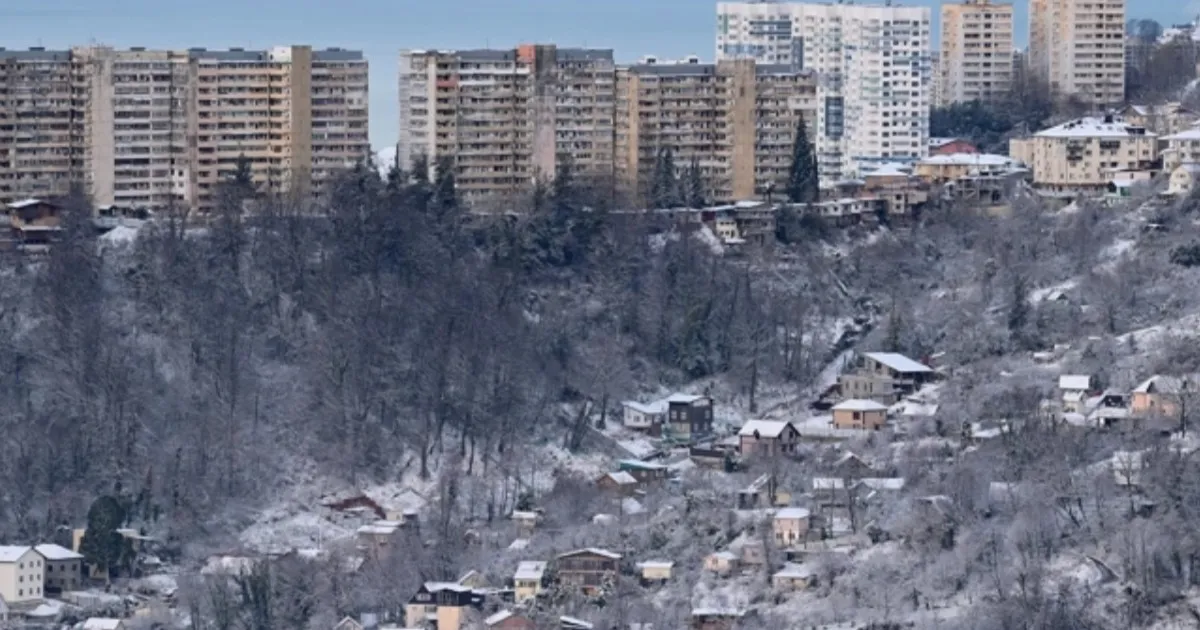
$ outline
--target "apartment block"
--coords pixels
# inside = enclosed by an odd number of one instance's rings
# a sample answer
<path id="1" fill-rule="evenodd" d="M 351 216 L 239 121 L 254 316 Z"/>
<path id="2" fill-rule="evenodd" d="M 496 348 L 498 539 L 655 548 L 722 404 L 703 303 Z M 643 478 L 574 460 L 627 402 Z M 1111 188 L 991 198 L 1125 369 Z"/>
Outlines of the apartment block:
<path id="1" fill-rule="evenodd" d="M 82 183 L 96 205 L 159 209 L 178 203 L 204 212 L 214 209 L 216 187 L 234 172 L 239 159 L 248 159 L 257 185 L 265 192 L 315 194 L 338 171 L 370 155 L 367 133 L 367 65 L 362 53 L 337 49 L 314 51 L 308 46 L 279 47 L 264 51 L 187 49 L 177 50 L 116 49 L 91 45 L 57 53 L 38 50 L 0 53 L 0 74 L 5 80 L 0 106 L 0 150 L 22 159 L 0 160 L 0 201 L 65 193 L 71 181 Z M 38 94 L 37 107 L 29 95 Z M 11 130 L 3 121 L 14 120 Z"/>
<path id="2" fill-rule="evenodd" d="M 979 100 L 985 101 L 994 100 L 1007 94 L 1012 86 L 1013 76 L 1013 5 L 996 3 L 991 0 L 964 0 L 959 4 L 943 4 L 941 8 L 941 39 L 939 101 L 941 105 Z"/>
<path id="3" fill-rule="evenodd" d="M 65 50 L 51 51 L 39 48 L 17 51 L 0 48 L 0 205 L 35 196 L 60 195 L 68 192 L 73 176 L 72 69 L 70 52 Z"/>
<path id="4" fill-rule="evenodd" d="M 1124 78 L 1126 58 L 1125 0 L 1030 0 L 1030 38 L 1028 58 L 1031 72 L 1047 82 L 1058 98 L 1076 98 L 1083 102 L 1099 106 L 1116 105 L 1124 101 Z"/>
<path id="5" fill-rule="evenodd" d="M 928 134 L 928 121 L 934 87 L 931 48 L 931 11 L 927 7 L 746 1 L 717 3 L 717 60 L 748 57 L 765 64 L 784 64 L 818 73 L 817 144 L 821 179 L 824 185 L 857 176 L 887 162 L 914 162 L 924 157 Z"/>
<path id="6" fill-rule="evenodd" d="M 752 59 L 735 59 L 704 65 L 695 56 L 679 62 L 665 62 L 652 58 L 618 70 L 617 91 L 616 168 L 618 181 L 629 195 L 646 203 L 658 155 L 668 148 L 679 170 L 698 164 L 711 199 L 719 203 L 756 198 L 773 186 L 781 192 L 791 165 L 794 140 L 800 116 L 809 122 L 809 134 L 814 134 L 816 115 L 816 76 L 787 64 L 758 64 Z"/>
<path id="7" fill-rule="evenodd" d="M 1079 194 L 1102 194 L 1115 179 L 1134 179 L 1152 169 L 1157 158 L 1157 136 L 1141 126 L 1132 124 L 1118 116 L 1109 115 L 1099 118 L 1085 118 L 1073 120 L 1039 132 L 1028 138 L 1010 140 L 1009 155 L 1022 162 L 1032 170 L 1034 186 L 1044 195 L 1069 197 Z"/>
<path id="8" fill-rule="evenodd" d="M 569 154 L 577 171 L 592 177 L 612 177 L 615 69 L 612 50 L 561 48 L 551 45 L 522 45 L 512 49 L 487 49 L 444 51 L 405 50 L 400 57 L 400 135 L 398 153 L 402 168 L 409 169 L 421 157 L 434 166 L 443 155 L 453 159 L 459 192 L 465 202 L 479 208 L 505 206 L 505 201 L 528 194 L 537 179 L 552 177 L 562 156 Z"/>

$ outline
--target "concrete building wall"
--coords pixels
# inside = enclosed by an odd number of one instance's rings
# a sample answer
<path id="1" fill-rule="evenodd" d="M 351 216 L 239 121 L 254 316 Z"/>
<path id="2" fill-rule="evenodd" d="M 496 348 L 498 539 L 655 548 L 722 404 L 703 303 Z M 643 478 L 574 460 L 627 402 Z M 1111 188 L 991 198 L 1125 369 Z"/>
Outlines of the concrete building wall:
<path id="1" fill-rule="evenodd" d="M 1032 72 L 1046 81 L 1059 98 L 1075 97 L 1086 103 L 1103 106 L 1120 104 L 1124 99 L 1125 47 L 1125 0 L 1030 0 L 1030 34 L 1029 63 Z"/>
<path id="2" fill-rule="evenodd" d="M 37 49 L 10 51 L 0 48 L 0 203 L 9 203 L 27 198 L 66 194 L 76 170 L 72 154 L 73 136 L 78 132 L 72 123 L 72 78 L 70 51 Z"/>
<path id="3" fill-rule="evenodd" d="M 767 64 L 783 64 L 816 71 L 821 78 L 817 94 L 817 144 L 822 182 L 827 184 L 855 175 L 883 162 L 914 161 L 925 156 L 928 134 L 928 116 L 933 88 L 929 7 L 913 7 L 774 2 L 718 2 L 717 7 L 717 60 L 748 57 Z"/>
<path id="4" fill-rule="evenodd" d="M 977 100 L 993 100 L 1005 96 L 1011 88 L 1013 79 L 1013 6 L 985 0 L 963 0 L 962 4 L 944 4 L 941 9 L 941 51 L 939 57 L 939 105 Z"/>

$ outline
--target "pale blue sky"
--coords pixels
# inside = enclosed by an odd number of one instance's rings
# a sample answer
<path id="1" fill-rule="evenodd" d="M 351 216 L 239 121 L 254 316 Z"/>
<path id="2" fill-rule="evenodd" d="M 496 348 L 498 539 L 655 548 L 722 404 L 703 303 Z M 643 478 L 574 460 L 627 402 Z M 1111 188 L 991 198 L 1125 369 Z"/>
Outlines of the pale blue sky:
<path id="1" fill-rule="evenodd" d="M 396 73 L 398 51 L 403 48 L 511 47 L 523 41 L 614 48 L 619 62 L 649 54 L 676 57 L 694 53 L 709 59 L 714 50 L 715 0 L 0 0 L 0 46 L 15 48 L 38 46 L 58 48 L 93 42 L 122 47 L 137 46 L 183 48 L 195 46 L 260 48 L 285 44 L 309 44 L 319 47 L 335 46 L 365 50 L 371 63 L 371 141 L 376 148 L 395 142 L 397 132 Z M 1129 17 L 1150 17 L 1167 24 L 1189 19 L 1198 1 L 1152 0 L 1127 0 Z M 1024 40 L 1026 0 L 1017 0 L 1019 37 Z M 898 0 L 897 4 L 938 6 L 940 0 Z"/>

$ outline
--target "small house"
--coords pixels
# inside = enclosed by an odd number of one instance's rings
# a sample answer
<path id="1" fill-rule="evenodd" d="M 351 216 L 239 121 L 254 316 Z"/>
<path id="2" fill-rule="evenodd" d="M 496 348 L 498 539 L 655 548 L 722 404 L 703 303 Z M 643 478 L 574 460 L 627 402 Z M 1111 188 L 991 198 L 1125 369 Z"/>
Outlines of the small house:
<path id="1" fill-rule="evenodd" d="M 58 203 L 41 199 L 25 199 L 7 205 L 12 238 L 22 245 L 45 245 L 51 243 L 61 230 L 62 208 Z"/>
<path id="2" fill-rule="evenodd" d="M 812 493 L 814 501 L 821 507 L 843 507 L 847 505 L 848 500 L 846 483 L 844 479 L 832 477 L 821 477 L 812 479 Z"/>
<path id="3" fill-rule="evenodd" d="M 1185 162 L 1176 167 L 1170 174 L 1167 192 L 1170 196 L 1185 197 L 1195 190 L 1197 182 L 1200 181 L 1200 163 L 1189 162 Z"/>
<path id="4" fill-rule="evenodd" d="M 738 433 L 739 441 L 739 452 L 744 457 L 754 456 L 771 457 L 794 453 L 800 438 L 798 431 L 789 422 L 783 421 L 761 420 L 750 420 L 745 423 Z"/>
<path id="5" fill-rule="evenodd" d="M 776 513 L 773 522 L 773 531 L 776 544 L 782 547 L 787 547 L 802 541 L 807 537 L 810 521 L 810 513 L 807 509 L 796 507 L 790 507 L 783 509 Z"/>
<path id="6" fill-rule="evenodd" d="M 637 479 L 627 472 L 622 471 L 605 473 L 597 480 L 596 485 L 602 490 L 615 492 L 621 496 L 630 496 L 634 494 L 639 485 Z"/>
<path id="7" fill-rule="evenodd" d="M 851 451 L 847 451 L 837 458 L 832 464 L 830 468 L 831 472 L 836 476 L 842 478 L 860 478 L 873 476 L 876 472 L 869 462 Z"/>
<path id="8" fill-rule="evenodd" d="M 665 435 L 673 440 L 684 441 L 691 441 L 703 436 L 711 435 L 714 416 L 713 400 L 707 396 L 683 394 L 674 394 L 666 399 L 668 406 Z"/>
<path id="9" fill-rule="evenodd" d="M 744 610 L 732 608 L 719 608 L 706 607 L 693 609 L 690 626 L 690 630 L 732 630 L 745 615 Z"/>
<path id="10" fill-rule="evenodd" d="M 10 605 L 43 600 L 44 574 L 44 559 L 30 546 L 0 546 L 0 598 Z"/>
<path id="11" fill-rule="evenodd" d="M 740 563 L 747 566 L 761 566 L 767 563 L 767 558 L 766 547 L 762 539 L 757 539 L 743 540 L 740 545 Z"/>
<path id="12" fill-rule="evenodd" d="M 485 600 L 485 594 L 469 587 L 451 582 L 425 582 L 409 601 L 405 608 L 405 619 L 408 626 L 413 627 L 428 628 L 432 630 L 462 630 L 469 615 L 469 610 L 480 610 Z"/>
<path id="13" fill-rule="evenodd" d="M 662 427 L 666 419 L 668 408 L 667 399 L 647 403 L 643 403 L 635 401 L 626 401 L 622 403 L 622 416 L 623 424 L 626 428 L 655 435 L 661 434 Z"/>
<path id="14" fill-rule="evenodd" d="M 335 625 L 333 630 L 364 630 L 364 624 L 353 618 L 354 617 L 347 616 L 344 617 Z"/>
<path id="15" fill-rule="evenodd" d="M 46 592 L 53 593 L 76 590 L 80 587 L 83 568 L 83 555 L 55 544 L 42 544 L 34 547 L 35 551 L 41 556 L 44 562 L 44 587 Z"/>
<path id="16" fill-rule="evenodd" d="M 778 493 L 777 484 L 773 475 L 766 473 L 757 478 L 748 486 L 738 492 L 737 510 L 750 510 L 774 507 L 778 499 Z"/>
<path id="17" fill-rule="evenodd" d="M 1186 404 L 1189 397 L 1200 400 L 1200 377 L 1193 375 L 1182 377 L 1177 376 L 1155 375 L 1145 380 L 1132 391 L 1130 402 L 1130 414 L 1139 417 L 1158 416 L 1173 417 L 1179 414 L 1181 403 Z"/>
<path id="18" fill-rule="evenodd" d="M 806 589 L 812 584 L 815 573 L 812 568 L 806 565 L 789 562 L 779 571 L 772 575 L 772 586 L 777 589 L 782 590 L 789 591 Z"/>
<path id="19" fill-rule="evenodd" d="M 843 398 L 872 400 L 883 404 L 890 405 L 913 393 L 923 385 L 932 382 L 936 377 L 936 372 L 928 366 L 897 353 L 882 353 L 874 352 L 860 355 L 858 364 L 855 369 L 839 377 L 839 388 Z"/>
<path id="20" fill-rule="evenodd" d="M 844 400 L 832 408 L 833 414 L 833 426 L 838 429 L 852 429 L 876 431 L 882 429 L 887 423 L 887 406 L 873 400 L 859 399 Z"/>
<path id="21" fill-rule="evenodd" d="M 739 563 L 739 558 L 737 554 L 727 550 L 712 553 L 705 557 L 703 565 L 705 570 L 716 573 L 720 575 L 727 575 L 738 569 Z"/>
<path id="22" fill-rule="evenodd" d="M 644 484 L 662 480 L 669 476 L 670 469 L 666 464 L 637 460 L 620 460 L 618 463 L 618 470 L 630 474 L 640 483 Z"/>
<path id="23" fill-rule="evenodd" d="M 514 576 L 514 599 L 518 603 L 537 597 L 542 591 L 547 566 L 547 562 L 537 561 L 520 561 Z"/>
<path id="24" fill-rule="evenodd" d="M 539 512 L 534 511 L 514 510 L 510 516 L 516 527 L 518 536 L 527 538 L 532 535 L 540 518 Z"/>
<path id="25" fill-rule="evenodd" d="M 507 608 L 487 617 L 482 624 L 489 630 L 536 630 L 536 624 L 526 616 L 517 614 Z"/>
<path id="26" fill-rule="evenodd" d="M 637 563 L 637 567 L 641 573 L 641 580 L 643 585 L 647 585 L 667 582 L 671 578 L 674 562 L 662 560 L 655 560 Z"/>
<path id="27" fill-rule="evenodd" d="M 358 549 L 364 552 L 367 557 L 378 559 L 388 555 L 394 547 L 403 524 L 395 521 L 378 521 L 370 525 L 364 525 L 356 530 L 357 545 Z"/>
<path id="28" fill-rule="evenodd" d="M 621 554 L 601 549 L 587 548 L 558 555 L 555 561 L 555 570 L 558 581 L 562 584 L 579 586 L 586 594 L 595 595 L 606 590 L 617 581 L 619 570 L 619 564 L 622 558 Z"/>
<path id="29" fill-rule="evenodd" d="M 1088 375 L 1060 375 L 1059 380 L 1059 387 L 1062 403 L 1062 409 L 1064 413 L 1084 413 L 1086 409 L 1087 397 L 1092 388 L 1092 377 Z"/>

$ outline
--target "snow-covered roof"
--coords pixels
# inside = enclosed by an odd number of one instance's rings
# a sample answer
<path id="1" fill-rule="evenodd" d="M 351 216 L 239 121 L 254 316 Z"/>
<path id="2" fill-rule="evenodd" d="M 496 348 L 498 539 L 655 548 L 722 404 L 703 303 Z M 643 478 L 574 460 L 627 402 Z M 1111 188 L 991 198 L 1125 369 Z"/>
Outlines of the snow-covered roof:
<path id="1" fill-rule="evenodd" d="M 851 399 L 842 402 L 834 406 L 832 410 L 839 411 L 881 411 L 888 410 L 886 406 L 875 401 L 860 399 Z"/>
<path id="2" fill-rule="evenodd" d="M 652 560 L 638 563 L 637 568 L 664 569 L 669 569 L 673 567 L 675 563 L 673 561 L 659 560 Z"/>
<path id="3" fill-rule="evenodd" d="M 83 555 L 56 544 L 41 544 L 34 547 L 35 550 L 46 559 L 54 561 L 82 559 Z"/>
<path id="4" fill-rule="evenodd" d="M 1016 161 L 1007 156 L 992 154 L 968 153 L 953 153 L 951 154 L 938 154 L 929 156 L 921 160 L 918 164 L 931 165 L 960 166 L 1010 166 L 1015 165 Z"/>
<path id="5" fill-rule="evenodd" d="M 810 511 L 804 508 L 794 507 L 780 509 L 775 515 L 775 519 L 805 519 L 810 517 Z"/>
<path id="6" fill-rule="evenodd" d="M 680 393 L 674 393 L 665 400 L 669 403 L 678 403 L 689 404 L 700 400 L 704 398 L 703 396 Z"/>
<path id="7" fill-rule="evenodd" d="M 883 163 L 864 173 L 865 177 L 902 176 L 906 176 L 911 174 L 911 168 L 904 164 L 893 162 Z"/>
<path id="8" fill-rule="evenodd" d="M 425 582 L 424 587 L 428 592 L 433 593 L 443 591 L 450 591 L 462 593 L 468 592 L 473 590 L 471 587 L 460 584 L 456 582 Z"/>
<path id="9" fill-rule="evenodd" d="M 654 401 L 647 403 L 643 403 L 636 401 L 626 401 L 622 403 L 624 406 L 644 414 L 662 414 L 667 412 L 667 399 L 662 400 Z"/>
<path id="10" fill-rule="evenodd" d="M 635 499 L 631 497 L 622 498 L 621 505 L 622 513 L 628 515 L 643 514 L 646 510 L 643 505 Z"/>
<path id="11" fill-rule="evenodd" d="M 787 421 L 758 420 L 748 420 L 739 431 L 738 435 L 751 437 L 756 435 L 765 438 L 779 438 L 789 425 Z"/>
<path id="12" fill-rule="evenodd" d="M 713 552 L 710 556 L 718 559 L 731 560 L 737 560 L 737 555 L 731 551 L 723 550 L 724 551 Z"/>
<path id="13" fill-rule="evenodd" d="M 565 616 L 561 616 L 559 619 L 560 623 L 563 627 L 576 628 L 584 630 L 591 630 L 594 626 L 592 623 L 576 618 Z"/>
<path id="14" fill-rule="evenodd" d="M 23 556 L 33 548 L 26 546 L 20 546 L 6 545 L 0 547 L 0 563 L 9 563 L 18 561 Z"/>
<path id="15" fill-rule="evenodd" d="M 905 478 L 861 478 L 859 483 L 874 490 L 900 490 L 904 488 L 906 483 Z"/>
<path id="16" fill-rule="evenodd" d="M 845 488 L 845 481 L 841 478 L 821 478 L 820 477 L 812 479 L 812 486 L 814 490 L 840 490 Z"/>
<path id="17" fill-rule="evenodd" d="M 537 580 L 542 578 L 547 568 L 547 563 L 543 561 L 523 561 L 518 564 L 518 567 L 514 575 L 514 579 L 525 580 Z"/>
<path id="18" fill-rule="evenodd" d="M 1193 175 L 1200 173 L 1200 163 L 1190 162 L 1186 162 L 1181 164 L 1175 169 L 1185 171 Z"/>
<path id="19" fill-rule="evenodd" d="M 619 466 L 626 466 L 633 468 L 644 470 L 664 470 L 668 468 L 667 465 L 654 462 L 632 459 L 625 459 L 617 461 Z"/>
<path id="20" fill-rule="evenodd" d="M 774 577 L 788 579 L 807 579 L 816 573 L 813 569 L 804 565 L 789 562 L 785 564 L 783 568 L 774 574 Z"/>
<path id="21" fill-rule="evenodd" d="M 1200 127 L 1193 127 L 1183 131 L 1167 136 L 1164 139 L 1168 141 L 1185 141 L 1200 140 Z"/>
<path id="22" fill-rule="evenodd" d="M 18 201 L 8 204 L 9 209 L 19 209 L 36 205 L 43 203 L 43 200 L 35 198 L 28 198 L 23 200 Z"/>
<path id="23" fill-rule="evenodd" d="M 511 551 L 515 551 L 522 550 L 528 547 L 530 540 L 523 538 L 518 538 L 511 543 L 507 549 Z"/>
<path id="24" fill-rule="evenodd" d="M 730 607 L 700 607 L 692 609 L 692 616 L 709 616 L 732 617 L 742 617 L 745 613 L 742 609 Z"/>
<path id="25" fill-rule="evenodd" d="M 1184 377 L 1161 375 L 1156 375 L 1147 379 L 1137 386 L 1133 391 L 1135 393 L 1155 393 L 1172 394 L 1179 393 L 1185 381 Z M 1194 375 L 1186 378 L 1190 383 L 1189 389 L 1200 392 L 1200 377 Z"/>
<path id="26" fill-rule="evenodd" d="M 1070 390 L 1085 391 L 1089 389 L 1091 384 L 1091 377 L 1088 375 L 1060 375 L 1059 380 L 1059 388 L 1065 390 Z"/>
<path id="27" fill-rule="evenodd" d="M 896 353 L 874 352 L 870 352 L 863 355 L 896 371 L 904 373 L 928 373 L 933 371 L 931 368 L 912 359 L 902 354 Z"/>
<path id="28" fill-rule="evenodd" d="M 932 148 L 937 148 L 959 141 L 959 138 L 947 137 L 930 137 L 928 140 L 928 146 Z"/>
<path id="29" fill-rule="evenodd" d="M 528 511 L 514 510 L 511 515 L 512 520 L 538 520 L 538 514 L 532 511 Z"/>
<path id="30" fill-rule="evenodd" d="M 610 472 L 605 474 L 605 477 L 609 478 L 619 485 L 625 485 L 638 484 L 637 479 L 632 476 L 631 474 L 625 471 L 619 471 L 615 472 Z"/>
<path id="31" fill-rule="evenodd" d="M 372 524 L 359 527 L 356 531 L 357 534 L 364 535 L 392 535 L 397 531 L 398 527 L 391 525 Z"/>
<path id="32" fill-rule="evenodd" d="M 484 621 L 485 626 L 493 626 L 513 616 L 513 612 L 509 610 L 502 610 L 488 617 Z"/>
<path id="33" fill-rule="evenodd" d="M 83 630 L 115 630 L 121 626 L 121 620 L 113 618 L 98 618 L 94 617 L 86 620 L 83 625 Z"/>
<path id="34" fill-rule="evenodd" d="M 1104 118 L 1086 117 L 1072 120 L 1038 132 L 1035 136 L 1046 138 L 1114 138 L 1145 137 L 1154 138 L 1154 134 L 1139 126 L 1131 125 L 1118 116 Z"/>
<path id="35" fill-rule="evenodd" d="M 557 558 L 561 559 L 566 557 L 588 553 L 595 555 L 599 555 L 611 559 L 621 559 L 623 555 L 603 549 L 595 548 L 584 548 L 557 555 Z"/>

